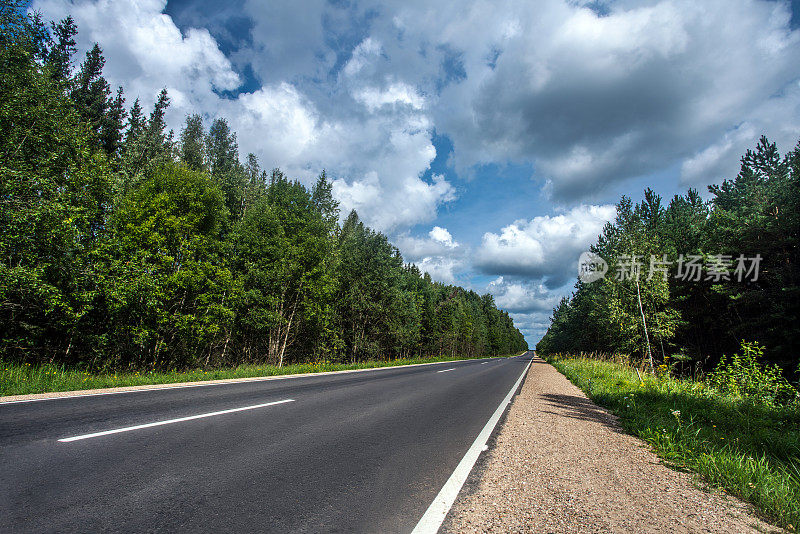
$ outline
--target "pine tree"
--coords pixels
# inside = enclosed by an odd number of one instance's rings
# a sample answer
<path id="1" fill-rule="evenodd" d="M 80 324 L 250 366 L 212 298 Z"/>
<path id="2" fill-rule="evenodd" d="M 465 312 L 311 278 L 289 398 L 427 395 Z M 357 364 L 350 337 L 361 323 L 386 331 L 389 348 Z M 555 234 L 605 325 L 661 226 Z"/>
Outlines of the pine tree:
<path id="1" fill-rule="evenodd" d="M 206 137 L 206 152 L 208 160 L 208 166 L 211 173 L 219 182 L 226 199 L 226 205 L 234 221 L 240 219 L 242 214 L 244 191 L 246 184 L 245 170 L 238 160 L 238 146 L 235 133 L 231 131 L 225 119 L 219 118 L 214 120 Z"/>
<path id="2" fill-rule="evenodd" d="M 154 151 L 160 149 L 164 144 L 166 140 L 165 130 L 166 126 L 165 115 L 170 101 L 166 87 L 159 92 L 156 102 L 147 122 L 146 133 L 148 140 L 153 146 Z"/>
<path id="3" fill-rule="evenodd" d="M 244 167 L 245 183 L 244 190 L 242 195 L 240 211 L 243 218 L 248 209 L 254 205 L 266 194 L 267 184 L 267 176 L 266 171 L 262 170 L 255 154 L 249 153 Z"/>
<path id="4" fill-rule="evenodd" d="M 199 114 L 187 116 L 185 125 L 180 134 L 180 145 L 179 149 L 180 159 L 190 168 L 194 170 L 205 170 L 206 166 L 205 145 L 204 147 L 205 135 L 202 118 Z"/>
<path id="5" fill-rule="evenodd" d="M 45 62 L 51 74 L 53 80 L 65 85 L 69 84 L 72 74 L 72 56 L 77 52 L 75 37 L 78 32 L 74 19 L 70 15 L 58 23 L 51 23 L 52 32 L 54 39 L 51 39 L 46 56 Z"/>
<path id="6" fill-rule="evenodd" d="M 166 125 L 165 114 L 169 104 L 168 90 L 164 89 L 160 93 L 149 117 L 145 119 L 137 98 L 131 110 L 129 122 L 121 152 L 120 171 L 119 183 L 117 188 L 119 192 L 125 193 L 135 186 L 146 171 L 158 168 L 174 160 L 174 145 L 172 132 L 165 133 Z"/>
<path id="7" fill-rule="evenodd" d="M 326 172 L 324 169 L 319 176 L 312 189 L 312 200 L 319 210 L 323 217 L 332 228 L 338 218 L 339 214 L 338 208 L 340 203 L 333 197 L 333 189 L 332 184 L 328 181 Z"/>
<path id="8" fill-rule="evenodd" d="M 125 101 L 123 89 L 120 85 L 115 95 L 102 119 L 99 133 L 101 145 L 109 156 L 116 157 L 121 146 L 127 113 L 124 105 Z"/>
<path id="9" fill-rule="evenodd" d="M 82 119 L 90 125 L 100 141 L 101 131 L 105 125 L 107 114 L 114 102 L 110 99 L 111 90 L 109 85 L 102 75 L 102 71 L 105 63 L 101 48 L 96 42 L 92 49 L 86 54 L 86 58 L 82 64 L 79 71 L 74 80 L 70 95 Z"/>
<path id="10" fill-rule="evenodd" d="M 231 131 L 226 120 L 222 118 L 218 118 L 213 121 L 206 138 L 206 151 L 208 155 L 209 165 L 209 169 L 212 175 L 217 176 L 221 176 L 231 171 L 238 161 L 238 144 L 236 138 L 236 134 Z"/>
<path id="11" fill-rule="evenodd" d="M 136 98 L 130 111 L 130 115 L 126 132 L 124 138 L 125 145 L 132 146 L 136 139 L 143 133 L 146 122 L 140 103 L 139 98 Z"/>

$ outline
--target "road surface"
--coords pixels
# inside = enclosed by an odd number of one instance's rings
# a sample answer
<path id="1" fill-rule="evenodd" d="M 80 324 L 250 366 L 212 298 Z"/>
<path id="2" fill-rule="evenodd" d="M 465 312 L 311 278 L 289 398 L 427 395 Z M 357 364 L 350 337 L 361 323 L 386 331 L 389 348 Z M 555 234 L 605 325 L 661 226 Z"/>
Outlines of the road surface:
<path id="1" fill-rule="evenodd" d="M 0 404 L 0 532 L 172 531 L 209 532 L 410 532 L 527 366 L 531 353 L 516 358 L 475 360 L 306 377 Z"/>

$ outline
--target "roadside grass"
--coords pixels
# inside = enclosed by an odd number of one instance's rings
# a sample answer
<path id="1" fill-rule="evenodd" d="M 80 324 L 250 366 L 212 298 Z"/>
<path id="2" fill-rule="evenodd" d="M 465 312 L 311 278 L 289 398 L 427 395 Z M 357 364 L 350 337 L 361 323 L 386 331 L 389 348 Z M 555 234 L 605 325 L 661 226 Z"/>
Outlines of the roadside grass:
<path id="1" fill-rule="evenodd" d="M 185 382 L 300 374 L 387 367 L 461 360 L 465 357 L 431 357 L 348 363 L 315 362 L 289 365 L 281 367 L 269 365 L 243 365 L 233 368 L 205 369 L 195 369 L 183 371 L 138 371 L 95 373 L 61 365 L 47 364 L 36 365 L 12 363 L 0 360 L 0 396 L 18 395 L 142 385 L 152 385 Z"/>
<path id="2" fill-rule="evenodd" d="M 720 488 L 753 504 L 767 518 L 792 532 L 800 525 L 800 410 L 796 404 L 782 407 L 766 405 L 738 397 L 723 395 L 705 382 L 661 376 L 657 377 L 643 373 L 641 382 L 635 369 L 625 364 L 581 358 L 549 357 L 548 361 L 599 405 L 606 407 L 618 416 L 624 429 L 649 443 L 660 457 L 673 467 L 695 471 L 712 487 Z"/>

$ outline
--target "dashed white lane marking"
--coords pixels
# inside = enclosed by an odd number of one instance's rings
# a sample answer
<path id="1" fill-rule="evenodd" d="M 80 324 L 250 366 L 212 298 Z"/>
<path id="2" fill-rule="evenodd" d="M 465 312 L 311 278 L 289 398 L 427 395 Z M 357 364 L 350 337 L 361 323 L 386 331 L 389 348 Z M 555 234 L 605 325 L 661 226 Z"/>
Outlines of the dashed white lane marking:
<path id="1" fill-rule="evenodd" d="M 249 406 L 213 412 L 178 418 L 150 423 L 126 427 L 59 439 L 58 442 L 70 442 L 130 431 L 159 426 L 182 422 L 192 420 L 222 415 L 242 411 L 249 410 L 286 403 L 294 402 L 294 399 L 285 399 L 283 400 Z"/>
<path id="2" fill-rule="evenodd" d="M 447 481 L 413 530 L 411 534 L 433 534 L 437 533 L 474 465 L 503 413 L 511 401 L 515 392 L 519 387 L 532 362 L 531 360 L 504 399 L 484 427 Z"/>
<path id="3" fill-rule="evenodd" d="M 455 370 L 455 368 L 451 368 L 449 369 L 448 369 L 437 371 L 437 373 L 441 373 Z"/>

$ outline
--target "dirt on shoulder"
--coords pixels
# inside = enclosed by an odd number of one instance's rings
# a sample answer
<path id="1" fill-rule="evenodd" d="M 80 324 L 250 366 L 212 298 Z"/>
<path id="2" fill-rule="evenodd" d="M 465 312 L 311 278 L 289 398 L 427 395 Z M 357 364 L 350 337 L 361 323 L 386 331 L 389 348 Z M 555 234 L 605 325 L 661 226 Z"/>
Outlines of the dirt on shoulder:
<path id="1" fill-rule="evenodd" d="M 674 470 L 664 465 L 645 443 L 623 432 L 613 415 L 591 402 L 583 392 L 543 360 L 535 357 L 520 393 L 515 398 L 494 444 L 473 471 L 445 521 L 441 532 L 466 533 L 522 533 L 717 533 L 786 532 L 761 520 L 750 505 L 719 492 L 709 492 L 701 488 L 695 475 Z"/>

